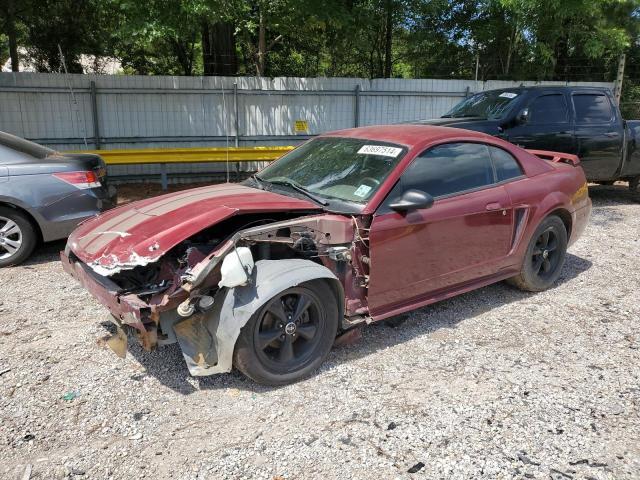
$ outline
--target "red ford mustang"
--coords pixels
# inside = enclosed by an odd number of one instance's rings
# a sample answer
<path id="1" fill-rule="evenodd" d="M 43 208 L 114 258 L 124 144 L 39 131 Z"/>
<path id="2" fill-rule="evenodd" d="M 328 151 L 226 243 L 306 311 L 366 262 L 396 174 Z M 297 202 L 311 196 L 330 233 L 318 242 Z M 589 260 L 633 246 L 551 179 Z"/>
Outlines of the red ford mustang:
<path id="1" fill-rule="evenodd" d="M 228 372 L 234 365 L 257 382 L 274 385 L 296 381 L 319 367 L 337 336 L 361 324 L 386 319 L 449 297 L 505 279 L 519 288 L 536 292 L 550 287 L 559 277 L 567 247 L 583 233 L 591 210 L 585 178 L 577 157 L 549 152 L 528 152 L 499 139 L 470 131 L 418 125 L 397 125 L 360 128 L 329 133 L 309 141 L 244 182 L 198 188 L 131 203 L 85 222 L 72 234 L 62 257 L 64 267 L 110 311 L 118 332 L 106 342 L 122 357 L 127 353 L 127 335 L 136 336 L 146 350 L 177 341 L 192 375 Z"/>

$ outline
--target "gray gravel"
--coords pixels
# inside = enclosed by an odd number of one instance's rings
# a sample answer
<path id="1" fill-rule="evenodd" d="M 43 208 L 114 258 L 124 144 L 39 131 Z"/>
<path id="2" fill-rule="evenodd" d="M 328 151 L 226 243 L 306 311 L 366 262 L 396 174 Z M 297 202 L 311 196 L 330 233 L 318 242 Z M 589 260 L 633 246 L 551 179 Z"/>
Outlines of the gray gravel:
<path id="1" fill-rule="evenodd" d="M 0 270 L 0 458 L 1 478 L 194 478 L 498 478 L 609 479 L 640 478 L 640 304 L 640 207 L 619 186 L 593 189 L 594 213 L 585 237 L 572 247 L 559 286 L 541 294 L 525 294 L 500 283 L 418 311 L 402 326 L 370 325 L 358 343 L 335 348 L 319 374 L 303 382 L 279 389 L 261 388 L 236 373 L 196 379 L 190 377 L 177 347 L 144 354 L 137 346 L 124 362 L 99 345 L 98 339 L 107 333 L 106 311 L 63 272 L 55 257 L 62 243 L 45 246 L 26 266 Z"/>

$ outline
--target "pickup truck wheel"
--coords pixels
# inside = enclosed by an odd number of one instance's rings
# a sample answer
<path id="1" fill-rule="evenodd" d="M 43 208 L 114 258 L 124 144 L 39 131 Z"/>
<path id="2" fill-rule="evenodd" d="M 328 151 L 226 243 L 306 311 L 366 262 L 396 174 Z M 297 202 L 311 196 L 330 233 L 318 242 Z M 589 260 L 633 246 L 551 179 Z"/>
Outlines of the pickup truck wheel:
<path id="1" fill-rule="evenodd" d="M 8 207 L 0 207 L 0 267 L 13 266 L 21 263 L 29 257 L 36 245 L 37 241 L 37 235 L 34 228 L 29 219 L 20 212 Z"/>
<path id="2" fill-rule="evenodd" d="M 283 385 L 297 381 L 309 375 L 321 365 L 330 350 L 335 338 L 339 321 L 339 309 L 332 290 L 324 281 L 313 281 L 287 289 L 277 294 L 253 315 L 238 337 L 234 353 L 234 365 L 244 374 L 258 383 L 271 386 Z"/>
<path id="3" fill-rule="evenodd" d="M 632 178 L 629 182 L 629 188 L 632 193 L 636 199 L 640 200 L 640 176 L 639 176 Z"/>
<path id="4" fill-rule="evenodd" d="M 553 215 L 544 219 L 537 228 L 531 239 L 526 252 L 520 274 L 507 281 L 522 290 L 535 292 L 547 289 L 553 285 L 559 277 L 566 258 L 567 240 L 567 233 L 563 221 L 558 217 Z"/>

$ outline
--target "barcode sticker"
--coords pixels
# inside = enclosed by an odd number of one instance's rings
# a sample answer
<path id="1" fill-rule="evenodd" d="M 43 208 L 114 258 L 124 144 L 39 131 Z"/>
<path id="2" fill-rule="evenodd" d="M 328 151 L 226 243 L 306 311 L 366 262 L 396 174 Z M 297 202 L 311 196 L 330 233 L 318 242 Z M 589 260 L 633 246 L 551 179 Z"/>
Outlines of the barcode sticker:
<path id="1" fill-rule="evenodd" d="M 357 154 L 364 154 L 385 156 L 394 158 L 398 156 L 402 152 L 401 148 L 387 146 L 375 145 L 364 145 L 358 150 Z"/>

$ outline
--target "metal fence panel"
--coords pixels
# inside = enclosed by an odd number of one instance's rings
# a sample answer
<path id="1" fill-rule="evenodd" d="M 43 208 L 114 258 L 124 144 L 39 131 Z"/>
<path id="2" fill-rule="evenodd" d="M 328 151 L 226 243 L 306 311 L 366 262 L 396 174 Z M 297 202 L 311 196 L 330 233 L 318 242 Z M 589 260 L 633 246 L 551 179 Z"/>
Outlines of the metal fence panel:
<path id="1" fill-rule="evenodd" d="M 295 145 L 310 137 L 327 131 L 365 125 L 395 123 L 440 116 L 467 95 L 477 91 L 536 83 L 500 81 L 475 82 L 468 80 L 424 79 L 292 78 L 142 76 L 17 73 L 0 73 L 0 130 L 24 137 L 60 150 L 206 146 L 222 146 Z M 153 165 L 139 166 L 118 166 L 117 173 L 154 172 Z M 171 166 L 187 173 L 203 172 L 203 166 Z M 295 131 L 296 120 L 306 121 L 308 131 Z M 613 83 L 586 83 L 611 88 Z M 91 89 L 91 82 L 95 82 L 95 93 Z"/>

